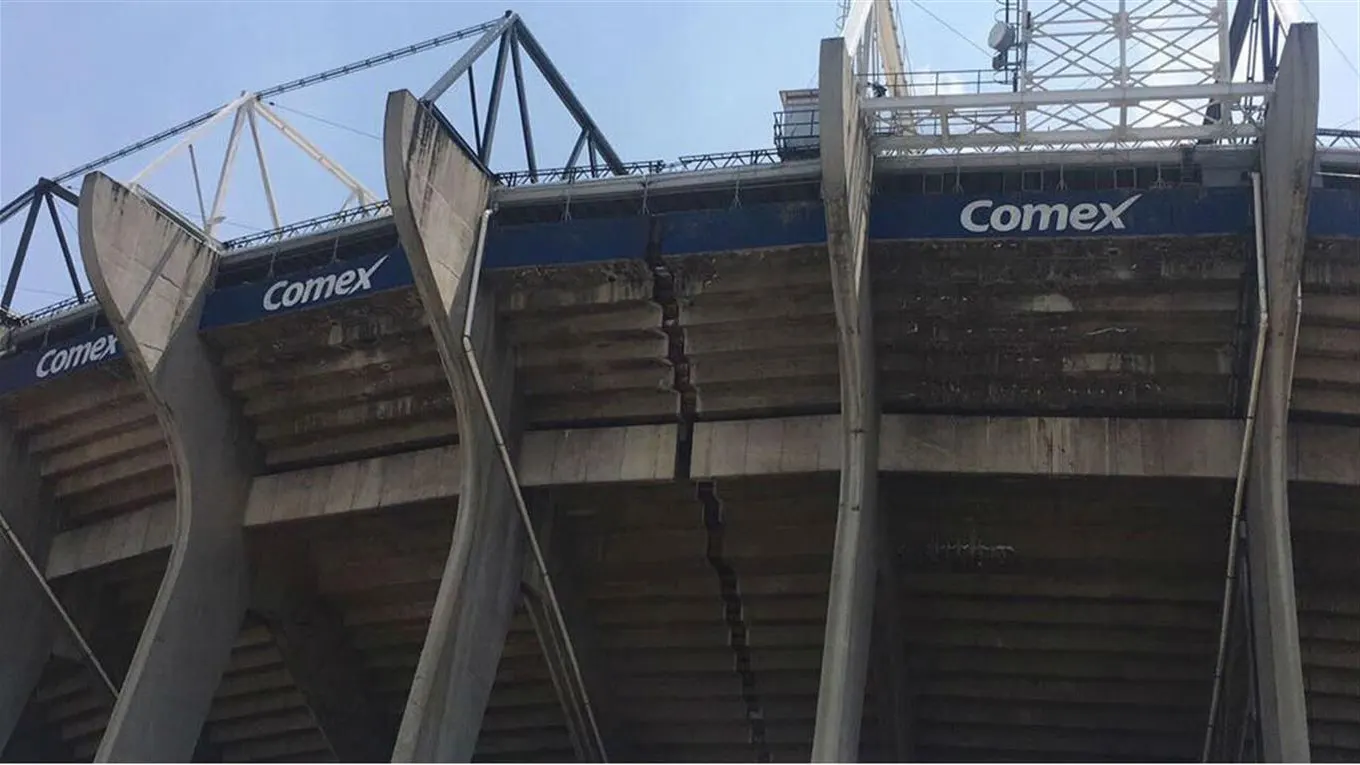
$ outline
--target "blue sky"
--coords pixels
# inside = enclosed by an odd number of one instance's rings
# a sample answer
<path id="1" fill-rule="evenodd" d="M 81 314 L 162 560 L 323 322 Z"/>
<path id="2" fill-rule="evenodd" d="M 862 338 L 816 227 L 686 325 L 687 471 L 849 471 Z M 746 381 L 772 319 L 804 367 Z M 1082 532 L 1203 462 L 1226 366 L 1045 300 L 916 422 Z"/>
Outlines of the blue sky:
<path id="1" fill-rule="evenodd" d="M 673 2 L 298 2 L 250 0 L 231 2 L 0 2 L 0 195 L 6 202 L 42 175 L 54 175 L 219 105 L 246 89 L 255 90 L 499 16 L 507 7 L 518 11 L 625 160 L 674 159 L 678 155 L 769 147 L 779 90 L 814 85 L 818 40 L 834 33 L 838 12 L 835 0 L 750 2 L 738 0 Z M 379 140 L 385 93 L 401 87 L 422 93 L 465 48 L 465 42 L 280 98 L 278 112 L 377 193 L 384 196 Z M 981 69 L 990 64 L 979 49 L 993 20 L 996 0 L 924 0 L 929 13 L 915 0 L 899 0 L 901 23 L 914 69 Z M 1322 40 L 1323 126 L 1360 127 L 1360 0 L 1306 0 L 1298 15 L 1319 19 L 1333 40 Z M 263 125 L 264 146 L 285 223 L 335 210 L 347 192 Z M 71 294 L 45 218 L 40 221 L 15 308 L 30 310 Z M 270 226 L 250 143 L 241 143 L 222 239 Z M 530 77 L 530 95 L 540 166 L 563 165 L 576 133 L 541 81 Z M 187 155 L 160 167 L 147 186 L 196 220 L 197 210 Z M 515 111 L 502 111 L 493 168 L 508 169 L 523 166 Z M 197 144 L 201 174 L 215 178 L 228 132 L 223 125 Z M 0 228 L 0 276 L 6 274 L 22 225 L 22 215 Z M 171 144 L 108 167 L 105 171 L 125 181 Z M 466 126 L 466 86 L 440 102 L 460 126 Z M 478 70 L 479 96 L 486 98 L 492 56 Z"/>

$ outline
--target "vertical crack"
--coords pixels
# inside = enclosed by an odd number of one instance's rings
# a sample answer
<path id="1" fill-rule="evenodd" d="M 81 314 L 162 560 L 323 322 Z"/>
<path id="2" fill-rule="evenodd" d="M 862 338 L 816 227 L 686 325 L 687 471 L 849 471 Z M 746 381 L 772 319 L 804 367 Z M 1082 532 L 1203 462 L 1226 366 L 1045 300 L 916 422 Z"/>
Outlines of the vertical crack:
<path id="1" fill-rule="evenodd" d="M 771 758 L 766 738 L 766 723 L 753 672 L 748 632 L 738 578 L 734 568 L 724 557 L 725 526 L 722 507 L 712 481 L 697 483 L 696 495 L 700 502 L 706 535 L 705 557 L 718 579 L 725 623 L 734 660 L 734 668 L 738 677 L 756 762 L 769 763 Z M 697 394 L 691 378 L 690 363 L 686 353 L 675 274 L 661 257 L 662 226 L 660 217 L 652 216 L 645 259 L 653 275 L 653 299 L 662 309 L 662 329 L 668 340 L 668 358 L 673 370 L 672 387 L 679 398 L 675 474 L 676 482 L 689 482 L 691 475 L 692 439 L 697 410 Z"/>
<path id="2" fill-rule="evenodd" d="M 690 365 L 686 354 L 684 334 L 680 324 L 680 312 L 675 274 L 661 257 L 661 218 L 651 215 L 648 241 L 645 259 L 653 275 L 653 299 L 662 309 L 662 329 L 668 340 L 668 359 L 672 368 L 672 388 L 679 397 L 678 416 L 679 425 L 675 455 L 675 477 L 677 481 L 688 481 L 690 476 L 694 422 L 696 418 L 696 392 L 690 377 Z"/>
<path id="3" fill-rule="evenodd" d="M 739 679 L 750 732 L 750 739 L 754 748 L 757 762 L 770 763 L 771 758 L 766 736 L 766 724 L 752 666 L 748 632 L 738 578 L 734 568 L 724 557 L 725 526 L 722 507 L 713 482 L 702 482 L 696 485 L 696 494 L 702 506 L 704 524 L 707 532 L 706 558 L 718 578 L 726 625 L 729 633 L 729 644 L 733 652 L 735 669 Z"/>

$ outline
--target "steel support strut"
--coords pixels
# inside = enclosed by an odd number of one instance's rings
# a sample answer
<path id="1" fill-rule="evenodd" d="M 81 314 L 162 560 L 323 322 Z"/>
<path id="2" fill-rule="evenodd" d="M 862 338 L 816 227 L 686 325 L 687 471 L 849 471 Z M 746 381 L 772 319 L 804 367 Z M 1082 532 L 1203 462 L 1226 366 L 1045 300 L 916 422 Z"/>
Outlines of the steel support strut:
<path id="1" fill-rule="evenodd" d="M 475 156 L 483 166 L 490 162 L 505 76 L 507 60 L 513 70 L 522 131 L 530 178 L 538 180 L 537 159 L 534 149 L 520 50 L 528 57 L 582 131 L 565 167 L 572 168 L 583 149 L 591 160 L 592 172 L 599 173 L 601 164 L 613 175 L 627 175 L 628 169 L 537 41 L 518 15 L 508 12 L 442 74 L 420 99 L 426 103 L 436 102 L 466 73 L 471 93 Z M 494 44 L 498 49 L 486 113 L 482 118 L 476 97 L 473 66 Z"/>

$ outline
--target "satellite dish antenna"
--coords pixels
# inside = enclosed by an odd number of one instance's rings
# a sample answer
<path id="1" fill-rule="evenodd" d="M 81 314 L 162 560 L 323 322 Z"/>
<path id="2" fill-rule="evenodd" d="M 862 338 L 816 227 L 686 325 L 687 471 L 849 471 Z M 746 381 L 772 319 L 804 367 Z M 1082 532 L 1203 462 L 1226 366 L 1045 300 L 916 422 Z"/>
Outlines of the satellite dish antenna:
<path id="1" fill-rule="evenodd" d="M 993 27 L 989 33 L 988 38 L 988 43 L 991 48 L 999 52 L 1005 52 L 1014 45 L 1016 36 L 1014 28 L 1010 25 L 1002 21 L 998 21 Z"/>

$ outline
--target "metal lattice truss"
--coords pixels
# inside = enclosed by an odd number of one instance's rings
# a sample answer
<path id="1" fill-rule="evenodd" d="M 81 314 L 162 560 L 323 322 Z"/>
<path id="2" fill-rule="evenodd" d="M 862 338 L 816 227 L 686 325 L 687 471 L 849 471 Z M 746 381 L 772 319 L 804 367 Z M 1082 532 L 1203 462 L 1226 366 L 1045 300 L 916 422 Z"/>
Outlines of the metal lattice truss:
<path id="1" fill-rule="evenodd" d="M 508 66 L 512 70 L 525 160 L 528 170 L 515 181 L 539 182 L 541 174 L 548 181 L 571 181 L 579 178 L 629 174 L 630 170 L 615 151 L 517 13 L 509 12 L 491 26 L 431 87 L 420 100 L 432 106 L 461 80 L 466 79 L 470 98 L 473 139 L 470 143 L 446 118 L 446 126 L 467 146 L 486 170 L 490 165 Z M 525 83 L 524 53 L 573 119 L 580 131 L 564 166 L 547 170 L 540 169 L 534 142 Z M 479 102 L 473 66 L 494 45 L 497 50 L 489 94 L 484 112 Z"/>
<path id="2" fill-rule="evenodd" d="M 13 263 L 0 296 L 0 327 L 19 324 L 19 317 L 11 314 L 10 310 L 18 284 L 19 277 L 26 259 L 40 212 L 45 207 L 49 214 L 53 231 L 58 242 L 73 289 L 74 299 L 81 304 L 90 298 L 90 294 L 82 289 L 68 238 L 57 209 L 58 202 L 77 208 L 79 200 L 75 194 L 50 179 L 40 178 L 35 185 L 0 209 L 0 224 L 5 222 L 22 210 L 27 210 L 24 225 L 15 253 Z"/>
<path id="3" fill-rule="evenodd" d="M 842 32 L 845 37 L 847 50 L 853 52 L 853 70 L 857 73 L 882 73 L 880 77 L 867 77 L 865 84 L 872 91 L 875 85 L 881 87 L 884 95 L 899 96 L 911 95 L 908 73 L 910 65 L 906 50 L 900 45 L 897 25 L 890 0 L 845 0 L 842 4 Z"/>
<path id="4" fill-rule="evenodd" d="M 129 180 L 128 186 L 139 190 L 146 178 L 167 160 L 183 151 L 189 154 L 197 192 L 201 226 L 207 235 L 212 236 L 214 230 L 225 218 L 223 208 L 244 126 L 248 126 L 266 199 L 274 229 L 282 227 L 259 132 L 259 123 L 263 120 L 351 191 L 341 205 L 342 211 L 354 200 L 362 207 L 376 203 L 379 198 L 314 144 L 262 102 L 257 93 L 244 93 L 187 133 L 178 142 Z M 232 126 L 212 200 L 211 213 L 205 207 L 197 161 L 193 151 L 193 142 L 203 134 L 232 116 Z"/>
<path id="5" fill-rule="evenodd" d="M 1318 144 L 1319 148 L 1330 149 L 1353 152 L 1360 152 L 1360 130 L 1327 129 L 1321 128 L 1317 131 Z"/>
<path id="6" fill-rule="evenodd" d="M 1021 0 L 1020 27 L 1014 30 L 1020 65 L 1013 82 L 998 82 L 995 77 L 943 77 L 938 74 L 910 75 L 912 95 L 865 100 L 863 108 L 873 127 L 880 153 L 897 153 L 1096 148 L 1175 144 L 1193 140 L 1240 141 L 1257 135 L 1256 121 L 1271 85 L 1231 82 L 1228 0 Z M 1224 105 L 1206 116 L 1206 106 L 1212 102 Z M 904 114 L 914 133 L 900 130 Z"/>
<path id="7" fill-rule="evenodd" d="M 253 246 L 386 213 L 388 209 L 379 197 L 271 108 L 273 97 L 306 88 L 464 40 L 475 40 L 424 96 L 431 104 L 464 77 L 469 82 L 473 110 L 473 154 L 485 165 L 489 164 L 507 71 L 512 69 L 528 171 L 500 173 L 497 177 L 507 184 L 574 181 L 579 178 L 661 171 L 660 163 L 623 163 L 518 15 L 510 12 L 499 18 L 254 92 L 246 92 L 226 104 L 52 178 L 43 179 L 0 209 L 0 224 L 28 209 L 23 232 L 0 298 L 0 326 L 21 321 L 11 308 L 41 206 L 49 209 L 78 303 L 90 298 L 82 290 L 70 243 L 57 216 L 56 202 L 78 205 L 77 194 L 62 185 L 77 181 L 88 173 L 177 138 L 177 142 L 128 180 L 129 187 L 151 196 L 143 184 L 171 158 L 186 153 L 192 170 L 200 226 L 210 237 L 226 219 L 225 209 L 238 151 L 248 130 L 273 229 L 223 243 L 226 249 Z M 260 138 L 262 124 L 275 130 L 350 192 L 337 211 L 300 223 L 283 219 Z M 521 52 L 542 77 L 581 130 L 564 169 L 539 169 L 534 147 Z M 194 145 L 210 130 L 229 121 L 232 125 L 217 179 L 201 175 Z M 493 45 L 498 50 L 486 111 L 479 107 L 472 67 Z M 205 200 L 205 178 L 213 196 Z"/>

